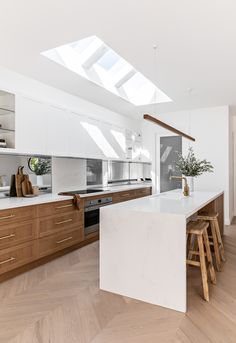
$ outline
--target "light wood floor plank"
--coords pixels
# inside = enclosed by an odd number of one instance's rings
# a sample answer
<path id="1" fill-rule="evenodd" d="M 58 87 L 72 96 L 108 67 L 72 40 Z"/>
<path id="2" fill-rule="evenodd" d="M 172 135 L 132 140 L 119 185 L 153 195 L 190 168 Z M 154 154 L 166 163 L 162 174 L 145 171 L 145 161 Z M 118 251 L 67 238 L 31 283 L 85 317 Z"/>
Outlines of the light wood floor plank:
<path id="1" fill-rule="evenodd" d="M 221 273 L 217 273 L 217 286 L 210 285 L 210 302 L 206 303 L 201 297 L 201 281 L 199 270 L 195 268 L 189 268 L 188 275 L 188 302 L 189 308 L 187 315 L 99 290 L 99 251 L 97 242 L 73 252 L 8 281 L 0 284 L 0 297 L 1 301 L 0 314 L 0 343 L 7 343 L 236 343 L 236 224 L 226 229 L 225 245 L 227 260 Z"/>

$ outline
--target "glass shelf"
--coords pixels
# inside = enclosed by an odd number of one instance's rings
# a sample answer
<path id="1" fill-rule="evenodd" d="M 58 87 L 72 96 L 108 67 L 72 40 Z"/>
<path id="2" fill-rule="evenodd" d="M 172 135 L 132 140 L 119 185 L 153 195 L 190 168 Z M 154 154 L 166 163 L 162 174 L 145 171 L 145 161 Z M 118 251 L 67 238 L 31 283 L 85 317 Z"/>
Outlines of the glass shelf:
<path id="1" fill-rule="evenodd" d="M 5 108 L 1 108 L 0 106 L 0 115 L 5 115 L 14 114 L 15 112 L 16 111 Z"/>
<path id="2" fill-rule="evenodd" d="M 15 132 L 15 130 L 13 129 L 1 128 L 0 126 L 0 134 L 3 133 L 11 132 Z"/>

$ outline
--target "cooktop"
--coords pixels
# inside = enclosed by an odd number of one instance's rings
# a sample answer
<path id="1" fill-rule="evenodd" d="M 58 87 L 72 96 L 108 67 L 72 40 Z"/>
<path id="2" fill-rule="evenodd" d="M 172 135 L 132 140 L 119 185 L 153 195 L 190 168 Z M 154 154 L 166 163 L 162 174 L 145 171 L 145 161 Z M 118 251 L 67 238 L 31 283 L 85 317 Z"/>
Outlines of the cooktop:
<path id="1" fill-rule="evenodd" d="M 73 195 L 78 194 L 87 194 L 91 193 L 102 192 L 102 190 L 100 189 L 85 189 L 83 190 L 79 190 L 64 192 L 64 193 Z"/>

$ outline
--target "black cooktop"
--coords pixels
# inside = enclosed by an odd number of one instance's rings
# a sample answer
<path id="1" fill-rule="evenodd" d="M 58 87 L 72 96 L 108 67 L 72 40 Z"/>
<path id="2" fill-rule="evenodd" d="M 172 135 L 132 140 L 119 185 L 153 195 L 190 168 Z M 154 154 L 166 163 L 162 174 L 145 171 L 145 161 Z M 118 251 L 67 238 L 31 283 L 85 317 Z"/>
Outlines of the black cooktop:
<path id="1" fill-rule="evenodd" d="M 64 192 L 69 195 L 72 194 L 70 195 L 81 194 L 87 194 L 91 193 L 102 192 L 102 190 L 100 189 L 86 189 L 82 190 L 79 190 Z"/>

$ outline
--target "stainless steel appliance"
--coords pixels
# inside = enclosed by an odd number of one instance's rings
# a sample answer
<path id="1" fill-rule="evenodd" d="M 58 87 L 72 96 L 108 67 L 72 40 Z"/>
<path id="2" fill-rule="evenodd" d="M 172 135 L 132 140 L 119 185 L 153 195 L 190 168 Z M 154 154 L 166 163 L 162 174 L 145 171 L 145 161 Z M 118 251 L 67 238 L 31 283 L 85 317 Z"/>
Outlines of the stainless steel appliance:
<path id="1" fill-rule="evenodd" d="M 100 231 L 99 230 L 99 221 L 100 215 L 99 211 L 100 207 L 101 207 L 112 204 L 112 197 L 105 197 L 107 198 L 103 198 L 85 201 L 84 215 L 84 219 L 85 235 L 86 236 L 94 232 Z"/>

